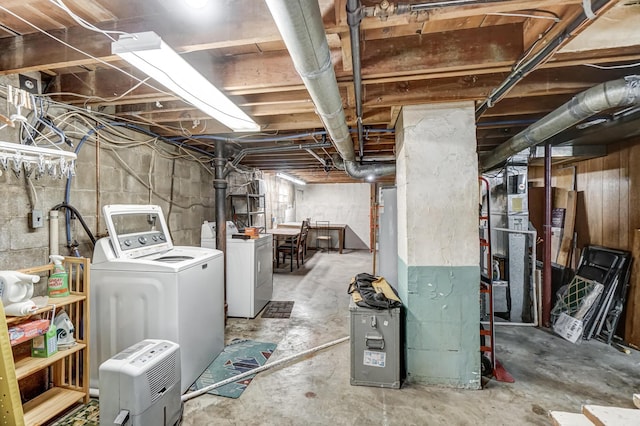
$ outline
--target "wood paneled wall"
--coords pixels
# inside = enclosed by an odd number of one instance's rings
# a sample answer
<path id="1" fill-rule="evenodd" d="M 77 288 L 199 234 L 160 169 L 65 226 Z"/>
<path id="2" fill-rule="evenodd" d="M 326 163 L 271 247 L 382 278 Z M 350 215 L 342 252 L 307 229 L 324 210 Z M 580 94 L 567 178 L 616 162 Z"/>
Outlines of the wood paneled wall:
<path id="1" fill-rule="evenodd" d="M 626 250 L 631 250 L 633 241 L 632 236 L 633 230 L 640 227 L 640 137 L 608 146 L 609 155 L 604 157 L 578 162 L 569 166 L 565 165 L 555 166 L 552 172 L 552 186 L 572 190 L 575 181 L 575 188 L 579 193 L 576 220 L 576 229 L 579 247 L 590 244 Z M 529 180 L 535 186 L 541 186 L 543 182 L 543 167 L 529 167 Z"/>

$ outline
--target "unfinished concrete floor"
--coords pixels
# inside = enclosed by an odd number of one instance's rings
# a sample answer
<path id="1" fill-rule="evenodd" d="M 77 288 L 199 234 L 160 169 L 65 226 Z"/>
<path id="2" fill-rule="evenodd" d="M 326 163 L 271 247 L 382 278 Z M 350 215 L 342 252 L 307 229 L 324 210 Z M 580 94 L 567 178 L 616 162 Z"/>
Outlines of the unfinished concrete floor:
<path id="1" fill-rule="evenodd" d="M 624 354 L 611 347 L 595 341 L 574 345 L 544 330 L 527 327 L 500 327 L 497 332 L 498 358 L 517 382 L 511 384 L 488 381 L 483 390 L 474 391 L 429 387 L 406 383 L 398 390 L 350 385 L 350 345 L 345 342 L 307 357 L 258 374 L 239 399 L 205 395 L 185 403 L 183 424 L 188 425 L 543 425 L 551 424 L 547 412 L 553 410 L 579 412 L 582 404 L 613 405 L 632 409 L 632 393 L 640 391 L 640 353 Z M 351 277 L 360 272 L 372 272 L 372 255 L 367 251 L 347 251 L 342 255 L 335 253 L 316 253 L 298 270 L 290 273 L 284 268 L 274 274 L 274 300 L 295 300 L 291 319 L 229 319 L 226 329 L 226 341 L 241 338 L 277 343 L 277 348 L 269 362 L 282 358 L 350 334 L 347 287 Z"/>

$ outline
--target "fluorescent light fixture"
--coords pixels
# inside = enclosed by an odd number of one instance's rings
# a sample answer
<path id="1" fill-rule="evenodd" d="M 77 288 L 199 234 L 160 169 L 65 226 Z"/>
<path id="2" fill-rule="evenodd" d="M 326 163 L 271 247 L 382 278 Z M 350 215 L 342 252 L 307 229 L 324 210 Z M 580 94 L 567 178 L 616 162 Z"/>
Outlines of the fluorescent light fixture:
<path id="1" fill-rule="evenodd" d="M 210 0 L 184 0 L 187 5 L 195 9 L 201 9 L 208 5 L 209 1 Z"/>
<path id="2" fill-rule="evenodd" d="M 112 43 L 112 53 L 117 55 L 152 78 L 183 99 L 226 126 L 237 132 L 259 131 L 261 127 L 172 49 L 154 32 L 143 32 L 133 34 L 121 35 L 118 40 Z"/>
<path id="3" fill-rule="evenodd" d="M 276 176 L 280 178 L 284 179 L 299 185 L 306 185 L 306 182 L 296 178 L 283 173 L 277 173 Z"/>

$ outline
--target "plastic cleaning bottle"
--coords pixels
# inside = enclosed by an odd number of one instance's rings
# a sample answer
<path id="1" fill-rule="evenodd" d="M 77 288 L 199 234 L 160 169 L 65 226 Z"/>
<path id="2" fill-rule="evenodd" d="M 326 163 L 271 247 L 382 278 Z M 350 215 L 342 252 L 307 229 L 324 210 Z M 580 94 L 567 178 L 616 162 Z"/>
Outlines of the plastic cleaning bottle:
<path id="1" fill-rule="evenodd" d="M 51 255 L 49 256 L 54 265 L 54 269 L 48 280 L 48 297 L 64 297 L 70 295 L 68 285 L 68 275 L 62 264 L 64 257 L 59 255 Z"/>

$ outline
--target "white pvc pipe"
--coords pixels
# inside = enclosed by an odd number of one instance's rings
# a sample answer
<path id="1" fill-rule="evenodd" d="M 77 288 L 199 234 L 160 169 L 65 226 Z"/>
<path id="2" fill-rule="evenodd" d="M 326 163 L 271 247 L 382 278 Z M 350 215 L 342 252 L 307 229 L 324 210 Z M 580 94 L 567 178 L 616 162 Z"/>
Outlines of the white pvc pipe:
<path id="1" fill-rule="evenodd" d="M 345 337 L 335 340 L 290 356 L 283 358 L 272 363 L 269 363 L 254 369 L 229 378 L 193 392 L 182 395 L 181 401 L 185 402 L 191 399 L 202 395 L 216 388 L 236 381 L 240 379 L 286 363 L 298 358 L 321 350 L 349 340 L 349 336 L 345 336 Z"/>
<path id="2" fill-rule="evenodd" d="M 59 213 L 57 210 L 51 210 L 49 213 L 49 255 L 59 255 L 59 223 L 58 219 Z"/>

